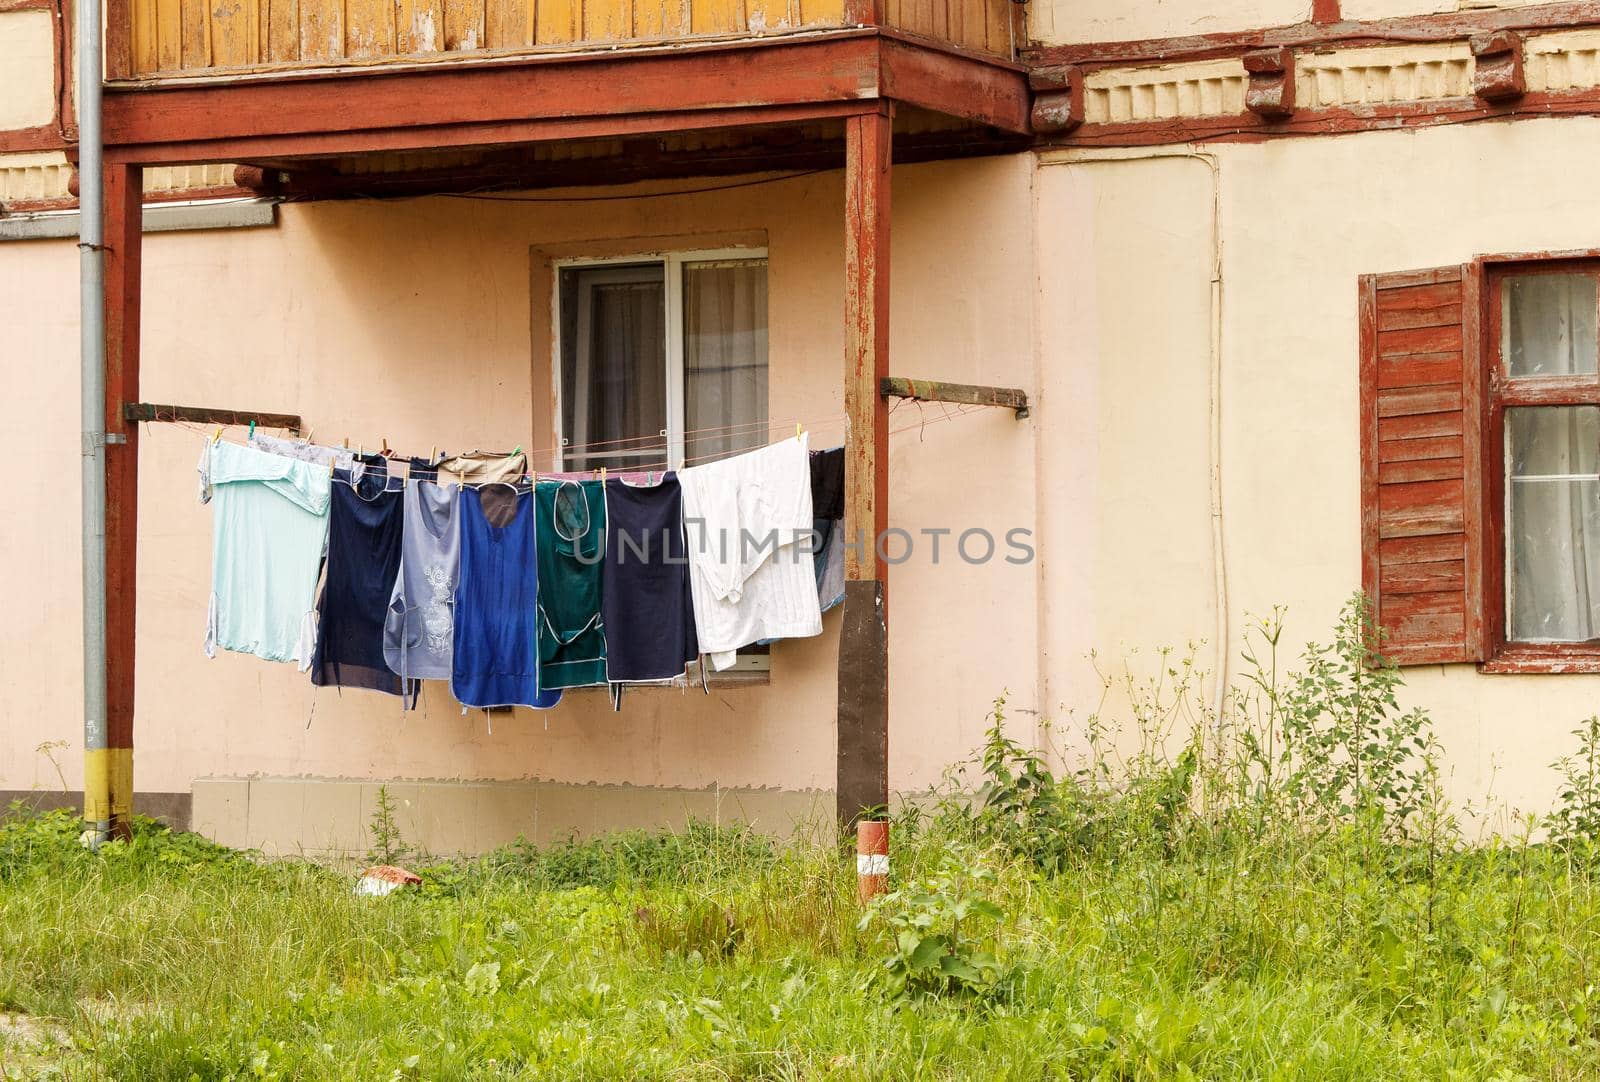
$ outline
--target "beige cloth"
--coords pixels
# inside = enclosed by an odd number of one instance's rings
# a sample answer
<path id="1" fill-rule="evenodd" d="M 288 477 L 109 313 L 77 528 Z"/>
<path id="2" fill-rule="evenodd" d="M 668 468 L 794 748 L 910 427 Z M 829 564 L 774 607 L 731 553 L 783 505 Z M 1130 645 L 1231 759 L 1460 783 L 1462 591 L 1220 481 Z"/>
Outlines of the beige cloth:
<path id="1" fill-rule="evenodd" d="M 527 454 L 521 452 L 514 454 L 473 451 L 444 459 L 438 465 L 438 480 L 442 482 L 452 481 L 465 484 L 483 484 L 499 482 L 518 482 L 526 476 L 528 468 Z"/>

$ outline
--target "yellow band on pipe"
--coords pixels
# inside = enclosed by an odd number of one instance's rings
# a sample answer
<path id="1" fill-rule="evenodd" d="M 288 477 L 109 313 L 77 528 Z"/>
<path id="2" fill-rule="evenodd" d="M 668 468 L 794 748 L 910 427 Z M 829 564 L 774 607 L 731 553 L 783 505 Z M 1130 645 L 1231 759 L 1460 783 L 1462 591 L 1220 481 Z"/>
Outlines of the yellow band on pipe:
<path id="1" fill-rule="evenodd" d="M 86 821 L 95 822 L 130 816 L 132 810 L 133 748 L 111 748 L 107 749 L 90 749 L 85 752 L 84 795 L 84 817 Z"/>

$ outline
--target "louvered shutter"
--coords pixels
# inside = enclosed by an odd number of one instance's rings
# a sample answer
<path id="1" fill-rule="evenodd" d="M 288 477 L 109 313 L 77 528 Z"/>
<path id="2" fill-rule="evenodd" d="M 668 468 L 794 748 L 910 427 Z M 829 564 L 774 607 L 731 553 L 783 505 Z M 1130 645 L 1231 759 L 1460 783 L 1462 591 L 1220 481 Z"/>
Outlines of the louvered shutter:
<path id="1" fill-rule="evenodd" d="M 1470 265 L 1362 277 L 1360 284 L 1363 586 L 1385 631 L 1384 655 L 1398 664 L 1480 661 L 1483 657 L 1483 538 L 1482 455 L 1485 418 L 1478 333 L 1479 269 Z"/>

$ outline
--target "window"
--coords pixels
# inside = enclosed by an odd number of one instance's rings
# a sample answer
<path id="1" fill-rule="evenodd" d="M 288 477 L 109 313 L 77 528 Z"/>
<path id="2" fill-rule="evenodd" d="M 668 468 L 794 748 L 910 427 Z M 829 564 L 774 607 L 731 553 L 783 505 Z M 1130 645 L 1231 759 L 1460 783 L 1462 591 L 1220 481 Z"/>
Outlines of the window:
<path id="1" fill-rule="evenodd" d="M 1483 259 L 1458 267 L 1362 278 L 1363 580 L 1387 635 L 1386 652 L 1400 663 L 1479 661 L 1490 671 L 1600 671 L 1600 260 L 1585 258 L 1507 259 Z"/>
<path id="2" fill-rule="evenodd" d="M 560 265 L 557 283 L 562 463 L 566 469 L 682 467 L 758 447 L 767 442 L 767 265 L 764 253 L 740 250 L 675 254 L 665 256 Z"/>
<path id="3" fill-rule="evenodd" d="M 1492 481 L 1498 495 L 1489 523 L 1495 557 L 1502 561 L 1503 590 L 1494 598 L 1500 610 L 1494 631 L 1508 650 L 1537 653 L 1539 645 L 1586 644 L 1600 660 L 1600 341 L 1597 337 L 1597 311 L 1600 307 L 1600 265 L 1557 261 L 1544 264 L 1509 264 L 1495 268 L 1489 276 L 1490 446 L 1500 450 L 1503 464 Z"/>

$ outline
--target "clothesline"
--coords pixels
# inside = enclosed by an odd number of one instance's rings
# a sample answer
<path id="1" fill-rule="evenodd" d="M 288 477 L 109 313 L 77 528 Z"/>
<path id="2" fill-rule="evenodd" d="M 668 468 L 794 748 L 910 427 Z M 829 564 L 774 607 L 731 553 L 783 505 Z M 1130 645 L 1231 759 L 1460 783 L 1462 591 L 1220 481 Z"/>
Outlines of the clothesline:
<path id="1" fill-rule="evenodd" d="M 950 408 L 941 407 L 941 415 L 930 418 L 920 418 L 917 422 L 890 429 L 891 436 L 949 421 L 986 408 L 978 405 L 963 404 Z M 621 441 L 598 441 L 594 443 L 522 450 L 531 460 L 556 452 L 571 454 L 589 447 L 608 446 Z M 795 422 L 772 422 L 764 424 L 760 422 L 693 430 L 700 433 L 737 432 L 741 430 L 782 429 Z M 673 469 L 673 465 L 664 460 L 616 467 L 618 473 L 648 473 Z M 208 438 L 212 438 L 216 427 L 183 421 L 174 423 L 180 428 Z M 798 422 L 805 429 L 813 432 L 847 424 L 847 419 L 841 417 L 810 424 Z M 682 466 L 712 461 L 724 457 L 725 453 L 720 451 L 701 455 L 685 456 Z M 598 472 L 585 469 L 569 470 L 535 470 L 531 472 L 577 473 Z M 391 461 L 406 461 L 409 457 L 390 448 Z M 360 447 L 360 451 L 369 454 L 383 454 L 382 449 Z M 704 442 L 716 436 L 697 436 L 692 442 Z M 355 454 L 359 448 L 344 448 Z"/>

